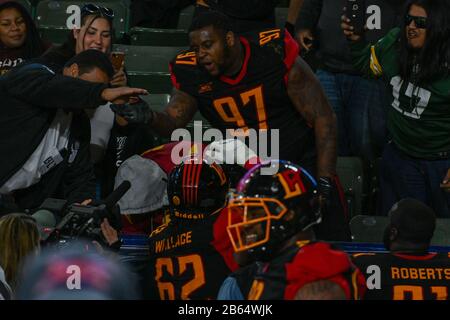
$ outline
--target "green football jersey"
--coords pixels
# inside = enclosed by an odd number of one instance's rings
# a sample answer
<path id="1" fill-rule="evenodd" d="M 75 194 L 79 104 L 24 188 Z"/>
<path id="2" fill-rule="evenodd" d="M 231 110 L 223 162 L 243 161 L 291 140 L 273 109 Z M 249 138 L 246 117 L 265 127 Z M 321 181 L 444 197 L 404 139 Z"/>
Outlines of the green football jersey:
<path id="1" fill-rule="evenodd" d="M 351 43 L 351 49 L 355 67 L 370 77 L 381 77 L 391 85 L 392 91 L 392 102 L 388 112 L 388 127 L 393 141 L 399 148 L 411 157 L 427 159 L 435 159 L 450 154 L 450 77 L 444 77 L 429 84 L 421 87 L 409 82 L 405 82 L 400 76 L 398 60 L 398 51 L 400 28 L 394 28 L 373 46 L 362 42 Z"/>

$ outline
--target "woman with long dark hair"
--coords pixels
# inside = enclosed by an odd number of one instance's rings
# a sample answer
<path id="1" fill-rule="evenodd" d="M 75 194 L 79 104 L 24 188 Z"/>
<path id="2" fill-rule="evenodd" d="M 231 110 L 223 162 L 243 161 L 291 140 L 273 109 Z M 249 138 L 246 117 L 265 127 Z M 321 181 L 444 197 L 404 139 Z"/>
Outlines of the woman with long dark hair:
<path id="1" fill-rule="evenodd" d="M 0 4 L 0 75 L 6 73 L 7 71 L 21 62 L 41 55 L 45 49 L 45 44 L 41 39 L 34 23 L 31 17 L 25 8 L 20 4 L 14 1 L 8 1 Z"/>
<path id="2" fill-rule="evenodd" d="M 380 182 L 382 213 L 386 214 L 393 204 L 404 198 L 415 198 L 431 206 L 440 217 L 450 217 L 450 193 L 445 192 L 450 190 L 450 99 L 450 19 L 447 15 L 450 11 L 450 0 L 410 0 L 406 7 L 403 18 L 403 26 L 392 30 L 376 44 L 368 45 L 362 41 L 362 37 L 354 33 L 347 17 L 342 17 L 342 28 L 350 43 L 355 66 L 369 76 L 380 77 L 392 86 L 392 104 L 388 111 L 388 128 L 392 139 L 383 152 L 380 176 Z"/>

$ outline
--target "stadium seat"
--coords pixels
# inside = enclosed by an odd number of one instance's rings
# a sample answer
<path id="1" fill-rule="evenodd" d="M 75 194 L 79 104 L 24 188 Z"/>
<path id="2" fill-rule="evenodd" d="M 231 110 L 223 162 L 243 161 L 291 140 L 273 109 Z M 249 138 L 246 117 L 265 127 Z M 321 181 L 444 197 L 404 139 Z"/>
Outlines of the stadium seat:
<path id="1" fill-rule="evenodd" d="M 48 36 L 48 40 L 58 43 L 66 39 L 67 31 L 66 21 L 73 14 L 65 12 L 70 5 L 76 5 L 81 8 L 87 1 L 62 0 L 58 1 L 50 0 L 43 0 L 38 2 L 36 9 L 35 21 L 42 35 Z M 127 6 L 120 0 L 110 0 L 108 1 L 92 1 L 89 3 L 94 3 L 98 5 L 108 7 L 114 10 L 115 15 L 113 24 L 115 31 L 115 35 L 116 39 L 121 39 L 128 30 L 129 11 Z"/>
<path id="2" fill-rule="evenodd" d="M 191 24 L 193 17 L 195 9 L 196 8 L 192 5 L 189 6 L 185 8 L 186 9 L 181 10 L 178 21 L 177 28 L 178 29 L 188 30 Z"/>
<path id="3" fill-rule="evenodd" d="M 290 0 L 280 0 L 277 5 L 277 7 L 279 7 L 288 8 L 290 4 Z"/>
<path id="4" fill-rule="evenodd" d="M 360 214 L 362 214 L 363 209 L 362 204 L 365 197 L 364 192 L 364 177 L 363 164 L 361 159 L 357 157 L 338 157 L 337 164 L 337 173 L 340 179 L 348 205 L 350 217 Z"/>
<path id="5" fill-rule="evenodd" d="M 357 215 L 352 218 L 350 222 L 350 226 L 352 237 L 352 242 L 360 242 L 381 243 L 383 238 L 383 233 L 385 228 L 388 223 L 388 218 L 383 216 L 373 216 L 361 215 Z"/>
<path id="6" fill-rule="evenodd" d="M 186 48 L 174 47 L 162 47 L 140 46 L 114 45 L 114 49 L 125 53 L 125 66 L 129 79 L 130 85 L 147 89 L 151 93 L 170 93 L 172 90 L 172 84 L 170 78 L 169 67 L 168 67 L 170 60 L 174 58 L 176 54 L 184 50 Z"/>
<path id="7" fill-rule="evenodd" d="M 149 46 L 189 46 L 189 41 L 187 31 L 182 29 L 165 29 L 145 28 L 135 27 L 130 29 L 130 40 L 132 45 Z"/>
<path id="8" fill-rule="evenodd" d="M 379 213 L 377 211 L 379 206 L 378 204 L 380 194 L 379 189 L 380 191 L 379 182 L 380 184 L 379 177 L 379 173 L 381 161 L 381 158 L 377 158 L 377 159 L 370 161 L 368 169 L 368 183 L 367 210 L 367 214 L 375 215 Z"/>
<path id="9" fill-rule="evenodd" d="M 284 28 L 285 23 L 287 19 L 288 13 L 288 8 L 278 7 L 276 8 L 275 9 L 275 22 L 277 27 L 280 28 Z"/>
<path id="10" fill-rule="evenodd" d="M 350 222 L 350 227 L 353 241 L 356 242 L 381 243 L 383 239 L 383 233 L 389 221 L 388 217 L 382 216 L 378 216 L 356 215 Z M 430 245 L 437 246 L 450 246 L 450 219 L 437 219 L 435 232 Z"/>

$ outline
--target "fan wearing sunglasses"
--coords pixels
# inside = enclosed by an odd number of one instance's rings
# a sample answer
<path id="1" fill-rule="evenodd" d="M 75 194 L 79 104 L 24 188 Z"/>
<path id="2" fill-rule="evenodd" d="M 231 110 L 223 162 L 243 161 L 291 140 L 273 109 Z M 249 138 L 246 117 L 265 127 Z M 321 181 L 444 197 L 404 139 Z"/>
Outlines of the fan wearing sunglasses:
<path id="1" fill-rule="evenodd" d="M 450 217 L 450 137 L 448 133 L 450 129 L 450 21 L 446 16 L 450 10 L 450 0 L 410 0 L 404 13 L 402 27 L 393 29 L 383 38 L 375 44 L 366 44 L 361 37 L 354 33 L 347 17 L 343 16 L 341 26 L 349 41 L 355 67 L 368 76 L 384 79 L 392 88 L 392 103 L 388 111 L 388 128 L 392 141 L 385 146 L 382 158 L 380 172 L 381 208 L 379 213 L 386 214 L 394 203 L 404 198 L 411 198 L 421 201 L 431 207 L 439 217 Z"/>
<path id="2" fill-rule="evenodd" d="M 57 71 L 63 67 L 66 62 L 76 54 L 89 49 L 95 49 L 103 52 L 109 54 L 112 48 L 113 34 L 113 25 L 114 13 L 112 9 L 92 4 L 86 4 L 81 9 L 81 24 L 79 29 L 70 30 L 66 42 L 59 46 L 54 47 L 45 53 L 42 57 L 44 61 L 51 65 L 54 71 Z M 124 86 L 127 84 L 127 80 L 123 67 L 115 69 L 115 74 L 110 84 L 115 87 Z"/>

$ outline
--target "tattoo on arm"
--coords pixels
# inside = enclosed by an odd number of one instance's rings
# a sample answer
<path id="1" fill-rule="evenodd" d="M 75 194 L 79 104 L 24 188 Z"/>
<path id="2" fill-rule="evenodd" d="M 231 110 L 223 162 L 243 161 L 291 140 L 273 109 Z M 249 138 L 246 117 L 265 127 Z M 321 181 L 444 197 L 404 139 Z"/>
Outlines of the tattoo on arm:
<path id="1" fill-rule="evenodd" d="M 318 176 L 334 177 L 336 171 L 337 131 L 336 117 L 331 107 L 319 82 L 310 68 L 303 59 L 297 58 L 296 62 L 290 71 L 288 77 L 288 93 L 290 98 L 296 108 L 310 126 L 314 127 L 318 159 Z"/>
<path id="2" fill-rule="evenodd" d="M 154 130 L 159 134 L 165 137 L 170 137 L 170 136 L 174 129 L 185 127 L 193 117 L 197 110 L 197 102 L 193 97 L 182 91 L 174 89 L 170 100 L 164 111 L 160 112 L 155 112 L 155 115 L 151 125 Z"/>

